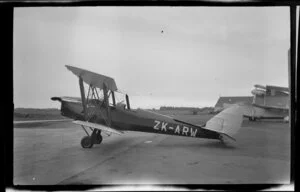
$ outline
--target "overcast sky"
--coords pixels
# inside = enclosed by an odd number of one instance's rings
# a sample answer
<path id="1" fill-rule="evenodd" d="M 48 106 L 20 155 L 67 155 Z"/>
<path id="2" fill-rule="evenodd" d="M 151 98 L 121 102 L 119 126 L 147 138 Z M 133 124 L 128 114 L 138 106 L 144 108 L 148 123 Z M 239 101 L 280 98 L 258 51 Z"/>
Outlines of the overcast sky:
<path id="1" fill-rule="evenodd" d="M 284 7 L 188 7 L 51 7 L 39 8 L 14 8 L 14 70 L 14 101 L 15 107 L 27 107 L 38 108 L 51 107 L 60 108 L 59 103 L 49 100 L 53 96 L 80 96 L 78 78 L 65 68 L 65 65 L 71 65 L 109 76 L 114 78 L 118 87 L 129 94 L 132 107 L 152 108 L 164 105 L 201 107 L 208 106 L 214 106 L 219 96 L 250 96 L 254 84 L 288 86 L 287 50 L 290 46 L 289 39 L 290 35 L 289 8 Z"/>

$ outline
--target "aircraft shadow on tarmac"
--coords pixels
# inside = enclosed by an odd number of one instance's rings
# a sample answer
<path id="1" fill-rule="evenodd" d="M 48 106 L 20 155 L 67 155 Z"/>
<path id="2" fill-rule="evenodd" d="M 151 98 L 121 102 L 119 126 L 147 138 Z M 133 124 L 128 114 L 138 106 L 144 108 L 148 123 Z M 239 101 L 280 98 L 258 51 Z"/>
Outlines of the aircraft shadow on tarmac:
<path id="1" fill-rule="evenodd" d="M 230 150 L 234 150 L 238 149 L 237 144 L 236 142 L 223 143 L 223 142 L 215 140 L 213 141 L 201 140 L 203 141 L 197 141 L 197 138 L 194 142 L 188 141 L 184 141 L 173 143 L 175 142 L 164 142 L 165 140 L 166 139 L 163 140 L 153 147 L 160 148 L 189 148 L 197 150 L 204 148 Z M 137 139 L 131 137 L 129 138 L 123 138 L 121 137 L 109 143 L 104 142 L 100 145 L 95 145 L 95 149 L 101 149 L 101 153 L 109 153 L 112 151 L 118 150 L 121 146 L 128 146 L 125 150 L 136 147 L 144 147 L 144 139 L 136 140 Z M 89 150 L 93 151 L 93 148 Z"/>
<path id="2" fill-rule="evenodd" d="M 178 147 L 179 148 L 196 148 L 194 149 L 209 148 L 221 149 L 230 150 L 234 150 L 238 148 L 235 145 L 235 143 L 223 143 L 219 141 L 201 141 L 203 142 L 199 142 L 189 143 L 191 142 L 186 143 L 182 142 L 182 143 L 163 144 L 159 144 L 158 147 L 174 148 Z"/>
<path id="3" fill-rule="evenodd" d="M 231 143 L 223 143 L 219 141 L 215 141 L 211 142 L 207 142 L 199 144 L 197 145 L 203 147 L 217 148 L 222 149 L 236 149 L 236 148 L 235 144 Z"/>
<path id="4" fill-rule="evenodd" d="M 129 149 L 138 145 L 144 142 L 144 140 L 140 141 L 133 138 L 125 138 L 119 137 L 119 138 L 113 141 L 109 142 L 106 143 L 105 138 L 104 141 L 99 145 L 95 145 L 94 148 L 97 149 L 101 149 L 101 153 L 105 153 L 106 154 L 111 152 L 120 149 L 120 147 L 124 148 L 124 146 L 127 146 L 126 149 Z M 83 151 L 87 150 L 94 151 L 94 149 L 92 148 L 90 149 L 82 149 Z"/>

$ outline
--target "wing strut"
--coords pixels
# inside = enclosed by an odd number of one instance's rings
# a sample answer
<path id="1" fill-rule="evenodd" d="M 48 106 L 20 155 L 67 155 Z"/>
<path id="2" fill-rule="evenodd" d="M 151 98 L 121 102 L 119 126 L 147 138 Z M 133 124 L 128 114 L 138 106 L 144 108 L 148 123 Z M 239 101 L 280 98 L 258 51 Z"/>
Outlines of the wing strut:
<path id="1" fill-rule="evenodd" d="M 130 110 L 130 106 L 129 99 L 128 95 L 126 93 L 126 97 L 127 109 Z"/>
<path id="2" fill-rule="evenodd" d="M 109 128 L 111 125 L 111 115 L 109 105 L 108 90 L 108 89 L 105 83 L 103 83 L 103 87 L 104 99 L 104 103 L 106 104 L 104 104 L 106 108 L 107 112 L 108 124 Z"/>
<path id="3" fill-rule="evenodd" d="M 115 98 L 114 91 L 111 91 L 113 103 L 114 106 L 116 106 L 116 102 Z"/>
<path id="4" fill-rule="evenodd" d="M 86 104 L 85 95 L 83 81 L 81 77 L 79 77 L 79 81 L 81 96 L 83 108 L 84 116 L 85 121 L 86 119 L 87 115 L 86 111 L 87 112 L 86 108 Z"/>

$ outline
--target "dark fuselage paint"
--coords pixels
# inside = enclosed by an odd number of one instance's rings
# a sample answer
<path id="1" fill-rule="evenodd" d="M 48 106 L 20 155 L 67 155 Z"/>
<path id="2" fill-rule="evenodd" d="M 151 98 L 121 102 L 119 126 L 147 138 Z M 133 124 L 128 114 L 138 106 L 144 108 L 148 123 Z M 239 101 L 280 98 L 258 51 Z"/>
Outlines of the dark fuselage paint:
<path id="1" fill-rule="evenodd" d="M 213 139 L 220 139 L 220 134 L 217 132 L 205 129 L 204 128 L 180 121 L 175 120 L 175 119 L 158 114 L 149 111 L 141 110 L 132 110 L 117 108 L 119 107 L 110 106 L 111 122 L 111 127 L 118 130 L 127 131 L 135 131 L 153 133 L 183 136 L 202 138 Z M 61 113 L 62 115 L 73 119 L 85 121 L 86 120 L 93 123 L 103 124 L 106 125 L 107 117 L 106 108 L 97 106 L 96 105 L 88 104 L 86 108 L 88 116 L 88 119 L 84 119 L 83 105 L 79 102 L 73 102 L 61 100 Z"/>

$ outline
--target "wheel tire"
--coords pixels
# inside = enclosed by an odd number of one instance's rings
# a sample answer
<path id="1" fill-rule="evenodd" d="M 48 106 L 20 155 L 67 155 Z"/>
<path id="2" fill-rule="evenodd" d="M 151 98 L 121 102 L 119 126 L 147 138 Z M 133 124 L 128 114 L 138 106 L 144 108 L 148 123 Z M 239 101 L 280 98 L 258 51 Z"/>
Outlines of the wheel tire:
<path id="1" fill-rule="evenodd" d="M 94 145 L 93 144 L 92 140 L 90 136 L 86 136 L 82 138 L 81 141 L 81 146 L 84 148 L 90 148 Z"/>
<path id="2" fill-rule="evenodd" d="M 94 143 L 98 144 L 101 144 L 103 139 L 102 135 L 99 133 L 96 137 L 96 142 Z"/>

